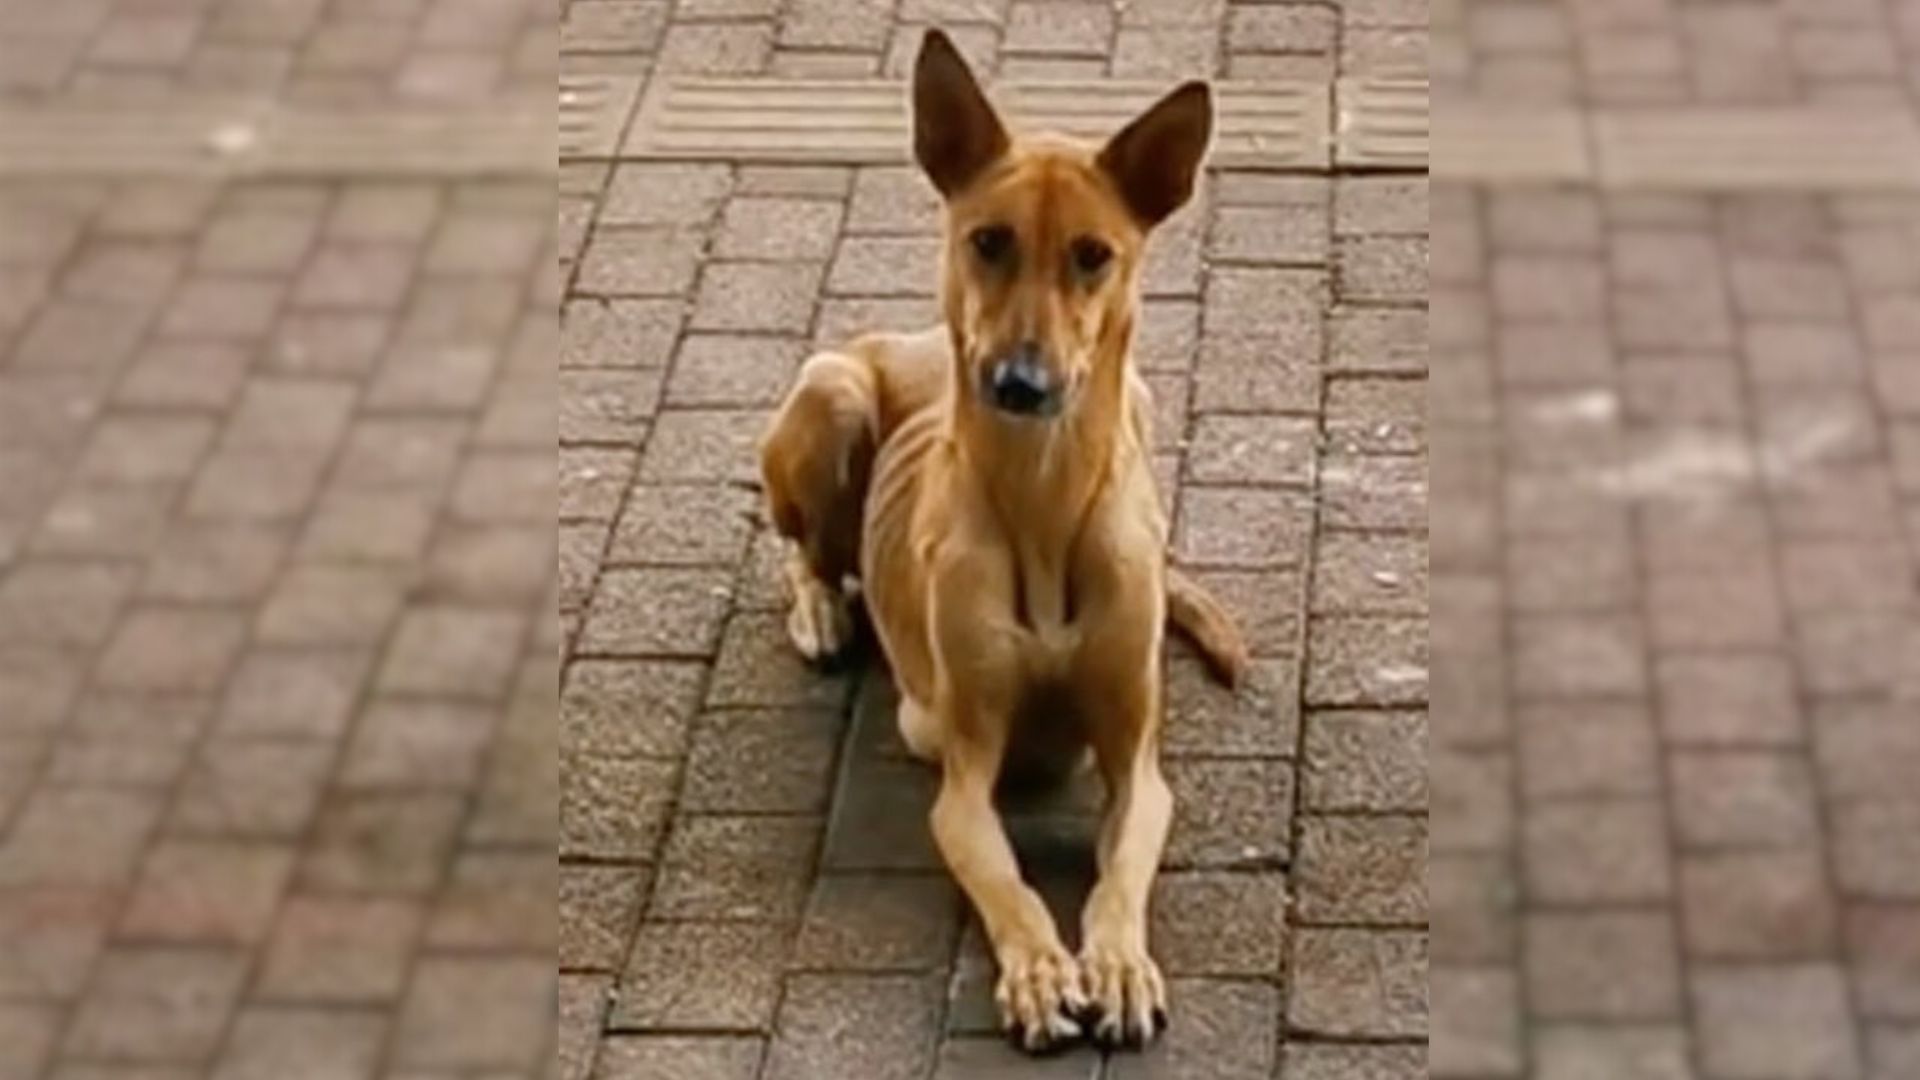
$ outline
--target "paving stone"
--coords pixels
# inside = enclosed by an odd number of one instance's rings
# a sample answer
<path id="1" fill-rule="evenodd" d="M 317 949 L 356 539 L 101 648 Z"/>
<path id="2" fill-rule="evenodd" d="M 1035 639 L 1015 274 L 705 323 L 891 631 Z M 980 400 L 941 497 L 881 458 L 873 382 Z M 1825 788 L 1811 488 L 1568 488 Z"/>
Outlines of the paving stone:
<path id="1" fill-rule="evenodd" d="M 694 813 L 819 813 L 826 809 L 840 727 L 839 718 L 832 713 L 794 710 L 728 710 L 705 713 L 695 726 L 680 805 Z"/>
<path id="2" fill-rule="evenodd" d="M 1003 47 L 1007 53 L 1030 53 L 1054 55 L 1100 55 L 1113 32 L 1113 14 L 1099 5 L 1082 3 L 1056 4 L 1016 2 L 1008 12 Z"/>
<path id="3" fill-rule="evenodd" d="M 940 254 L 940 241 L 929 237 L 861 237 L 848 237 L 841 243 L 826 278 L 826 290 L 830 295 L 892 297 L 925 295 L 933 291 Z"/>
<path id="4" fill-rule="evenodd" d="M 568 665 L 560 703 L 560 744 L 569 751 L 597 757 L 653 756 L 666 758 L 679 757 L 685 750 L 701 693 L 703 671 L 698 664 L 642 661 L 634 662 L 577 660 Z"/>
<path id="5" fill-rule="evenodd" d="M 1427 910 L 1424 875 L 1428 857 L 1427 823 L 1421 818 L 1341 818 L 1309 817 L 1301 823 L 1299 854 L 1293 875 L 1297 893 L 1295 908 L 1302 923 L 1372 924 L 1401 925 L 1425 922 Z"/>
<path id="6" fill-rule="evenodd" d="M 586 294 L 604 296 L 673 296 L 686 294 L 694 285 L 704 238 L 696 231 L 683 228 L 646 226 L 598 231 L 590 242 L 578 272 L 578 287 Z"/>
<path id="7" fill-rule="evenodd" d="M 1320 536 L 1316 552 L 1312 604 L 1314 613 L 1367 614 L 1423 614 L 1428 600 L 1427 551 L 1424 538 L 1378 534 L 1335 534 Z"/>
<path id="8" fill-rule="evenodd" d="M 1170 756 L 1276 757 L 1291 754 L 1299 724 L 1297 663 L 1286 660 L 1258 660 L 1254 662 L 1245 688 L 1230 693 L 1212 680 L 1196 659 L 1177 658 L 1168 662 L 1165 749 Z"/>
<path id="9" fill-rule="evenodd" d="M 1160 874 L 1155 880 L 1150 937 L 1162 968 L 1170 975 L 1271 976 L 1278 972 L 1287 948 L 1285 924 L 1274 916 L 1287 906 L 1287 879 L 1275 873 L 1246 874 L 1209 872 Z"/>
<path id="10" fill-rule="evenodd" d="M 1865 905 L 1851 907 L 1844 918 L 1844 931 L 1855 991 L 1862 1010 L 1873 1016 L 1910 1016 L 1915 1012 L 1914 1003 L 1920 1000 L 1920 979 L 1915 979 L 1915 958 L 1920 951 L 1920 918 L 1910 905 Z"/>
<path id="11" fill-rule="evenodd" d="M 945 875 L 829 875 L 816 880 L 795 945 L 791 964 L 805 970 L 898 972 L 938 970 L 949 962 L 959 930 L 960 895 Z"/>
<path id="12" fill-rule="evenodd" d="M 184 841 L 164 844 L 153 850 L 121 921 L 120 932 L 135 938 L 151 941 L 210 943 L 244 945 L 262 940 L 293 868 L 294 852 L 278 845 L 230 844 Z"/>
<path id="13" fill-rule="evenodd" d="M 667 923 L 650 921 L 641 926 L 609 1025 L 615 1031 L 706 1029 L 716 1031 L 763 1031 L 768 1028 L 779 996 L 781 971 L 788 939 L 786 931 L 777 926 L 731 923 Z"/>
<path id="14" fill-rule="evenodd" d="M 681 483 L 727 481 L 743 484 L 758 482 L 757 447 L 767 428 L 766 418 L 759 413 L 674 410 L 663 413 L 655 424 L 639 472 L 641 480 L 663 483 Z"/>
<path id="15" fill-rule="evenodd" d="M 525 631 L 525 620 L 515 614 L 444 608 L 420 608 L 407 612 L 396 631 L 377 684 L 388 691 L 489 698 L 501 695 L 511 674 L 510 658 L 516 653 Z"/>
<path id="16" fill-rule="evenodd" d="M 1174 546 L 1177 558 L 1185 565 L 1250 569 L 1283 568 L 1298 566 L 1305 550 L 1308 506 L 1302 498 L 1291 492 L 1238 488 L 1206 488 L 1191 486 L 1182 489 Z M 1243 527 L 1248 519 L 1269 523 L 1269 527 L 1256 532 Z"/>
<path id="17" fill-rule="evenodd" d="M 355 892 L 402 896 L 430 893 L 437 885 L 460 823 L 461 803 L 456 795 L 359 793 L 333 796 L 325 803 L 315 824 L 316 831 L 298 872 L 297 887 L 308 891 Z"/>
<path id="18" fill-rule="evenodd" d="M 1286 1080 L 1409 1080 L 1428 1074 L 1427 1048 L 1416 1046 L 1294 1043 L 1283 1048 L 1285 1066 L 1280 1074 Z"/>
<path id="19" fill-rule="evenodd" d="M 556 908 L 558 913 L 558 961 L 561 971 L 615 971 L 623 961 L 638 922 L 641 904 L 652 878 L 648 867 L 563 864 L 559 865 Z"/>
<path id="20" fill-rule="evenodd" d="M 730 587 L 730 576 L 714 571 L 690 569 L 609 570 L 602 576 L 579 643 L 582 651 L 593 654 L 666 658 L 697 658 L 709 656 L 716 647 Z"/>
<path id="21" fill-rule="evenodd" d="M 700 334 L 687 337 L 682 343 L 664 394 L 668 404 L 684 407 L 773 407 L 780 402 L 792 385 L 805 349 L 804 343 L 792 339 L 737 335 Z"/>
<path id="22" fill-rule="evenodd" d="M 793 975 L 788 978 L 766 1064 L 769 1080 L 787 1080 L 826 1075 L 857 1075 L 882 1080 L 903 1080 L 928 1074 L 932 1070 L 939 1027 L 941 984 L 937 978 L 896 976 Z"/>
<path id="23" fill-rule="evenodd" d="M 63 1053 L 79 1057 L 161 1060 L 204 1060 L 212 1056 L 241 994 L 245 971 L 244 955 L 234 951 L 130 946 L 111 949 L 103 956 L 87 1001 L 71 1020 L 63 1044 Z"/>
<path id="24" fill-rule="evenodd" d="M 332 766 L 333 748 L 327 742 L 291 739 L 214 739 L 200 748 L 183 784 L 183 794 L 172 812 L 169 829 L 183 834 L 230 837 L 241 836 L 288 839 L 301 836 L 315 818 Z"/>
<path id="25" fill-rule="evenodd" d="M 747 1037 L 662 1035 L 608 1038 L 601 1046 L 596 1076 L 609 1080 L 754 1080 L 765 1048 L 761 1039 Z"/>
<path id="26" fill-rule="evenodd" d="M 1302 779 L 1304 806 L 1325 811 L 1364 810 L 1374 812 L 1425 810 L 1429 798 L 1426 765 L 1427 725 L 1423 713 L 1314 712 L 1307 718 Z"/>
<path id="27" fill-rule="evenodd" d="M 1556 702 L 1525 706 L 1519 714 L 1521 763 L 1524 797 L 1533 800 L 1652 795 L 1659 793 L 1658 738 L 1645 710 L 1634 706 L 1589 702 Z"/>
<path id="28" fill-rule="evenodd" d="M 1307 666 L 1306 699 L 1312 705 L 1383 706 L 1418 704 L 1426 699 L 1430 655 L 1425 621 L 1364 616 L 1322 616 L 1311 621 L 1309 628 L 1309 661 Z"/>
<path id="29" fill-rule="evenodd" d="M 1668 1023 L 1625 1026 L 1579 1025 L 1542 1025 L 1536 1050 L 1542 1076 L 1578 1077 L 1600 1069 L 1607 1075 L 1632 1075 L 1635 1069 L 1643 1075 L 1685 1075 L 1689 1069 L 1686 1031 L 1681 1025 Z"/>
<path id="30" fill-rule="evenodd" d="M 924 765 L 909 760 L 857 761 L 848 768 L 833 798 L 820 865 L 826 871 L 887 871 L 940 870 L 944 865 L 934 847 L 928 818 L 937 789 L 937 779 Z M 856 745 L 864 736 L 857 730 L 851 738 Z"/>
<path id="31" fill-rule="evenodd" d="M 237 616 L 214 609 L 145 607 L 132 609 L 120 624 L 101 659 L 102 685 L 155 692 L 208 692 L 218 688 L 230 670 L 241 646 L 245 628 Z"/>
<path id="32" fill-rule="evenodd" d="M 37 1075 L 51 1059 L 62 1017 L 56 1007 L 44 1004 L 20 1003 L 0 1007 L 0 1035 L 7 1036 L 0 1044 L 0 1064 L 20 1076 Z"/>
<path id="33" fill-rule="evenodd" d="M 690 326 L 695 330 L 804 333 L 812 320 L 815 296 L 821 277 L 821 268 L 812 264 L 720 263 L 708 265 L 702 273 Z"/>
<path id="34" fill-rule="evenodd" d="M 766 615 L 742 616 L 730 620 L 724 633 L 707 696 L 707 704 L 718 707 L 755 706 L 795 706 L 822 709 L 838 709 L 847 698 L 846 680 L 826 677 L 803 661 L 788 638 L 783 617 Z"/>
<path id="35" fill-rule="evenodd" d="M 1813 774 L 1806 761 L 1797 755 L 1759 751 L 1702 752 L 1675 755 L 1670 762 L 1674 825 L 1682 843 L 1698 847 L 1778 847 L 1811 842 L 1818 833 L 1816 796 Z"/>
<path id="36" fill-rule="evenodd" d="M 1846 1015 L 1844 982 L 1839 972 L 1826 964 L 1701 969 L 1692 975 L 1692 1004 L 1696 1014 L 1703 1067 L 1718 1072 L 1759 1072 L 1779 1070 L 1804 1074 L 1857 1075 L 1861 1067 Z"/>
<path id="37" fill-rule="evenodd" d="M 1531 809 L 1524 824 L 1524 874 L 1530 893 L 1547 902 L 1576 903 L 1663 901 L 1672 896 L 1673 884 L 1662 817 L 1656 802 L 1637 799 L 1599 802 L 1547 804 Z"/>
<path id="38" fill-rule="evenodd" d="M 619 367 L 666 368 L 685 313 L 678 300 L 607 300 L 584 299 L 569 301 L 562 313 L 561 367 Z"/>
<path id="39" fill-rule="evenodd" d="M 1283 865 L 1289 854 L 1293 774 L 1282 762 L 1260 761 L 1173 759 L 1164 763 L 1167 780 L 1174 793 L 1174 818 L 1162 866 L 1180 869 L 1250 869 Z"/>
<path id="40" fill-rule="evenodd" d="M 1866 801 L 1842 806 L 1832 823 L 1836 875 L 1840 886 L 1850 895 L 1892 901 L 1910 901 L 1920 894 L 1920 873 L 1914 872 L 1911 857 L 1915 843 L 1914 822 L 1920 818 L 1920 801 L 1911 799 Z"/>
<path id="41" fill-rule="evenodd" d="M 251 1006 L 240 1010 L 225 1046 L 214 1064 L 214 1075 L 242 1080 L 286 1075 L 290 1068 L 347 1076 L 369 1075 L 375 1068 L 385 1036 L 385 1017 L 320 1009 L 293 1009 L 271 1006 Z"/>
<path id="42" fill-rule="evenodd" d="M 392 1056 L 404 1067 L 528 1070 L 544 1051 L 542 1031 L 552 1024 L 551 1004 L 556 980 L 550 959 L 517 957 L 453 956 L 423 958 L 403 1005 L 393 1038 Z"/>
<path id="43" fill-rule="evenodd" d="M 562 856 L 652 862 L 660 845 L 671 809 L 672 786 L 678 771 L 672 762 L 644 759 L 611 759 L 569 754 L 564 763 L 559 818 Z"/>
<path id="44" fill-rule="evenodd" d="M 716 258 L 764 260 L 825 261 L 832 255 L 843 215 L 839 205 L 818 200 L 741 198 L 729 201 L 724 209 L 712 252 Z"/>
<path id="45" fill-rule="evenodd" d="M 1683 917 L 1688 954 L 1732 961 L 1813 959 L 1832 954 L 1839 930 L 1836 905 L 1817 852 L 1784 850 L 1770 853 L 1712 853 L 1686 857 L 1679 868 Z"/>
<path id="46" fill-rule="evenodd" d="M 1427 941 L 1425 932 L 1339 929 L 1307 930 L 1297 933 L 1292 944 L 1292 990 L 1286 1017 L 1291 1028 L 1324 1036 L 1420 1038 L 1428 1032 Z"/>
<path id="47" fill-rule="evenodd" d="M 820 828 L 817 819 L 798 817 L 691 817 L 678 820 L 663 852 L 649 917 L 792 921 L 800 916 Z"/>
<path id="48" fill-rule="evenodd" d="M 1442 969 L 1434 974 L 1432 1034 L 1428 1038 L 1429 1063 L 1443 1074 L 1466 1075 L 1479 1072 L 1495 1075 L 1510 1075 L 1521 1070 L 1521 1009 L 1516 977 L 1510 972 L 1487 968 Z"/>
<path id="49" fill-rule="evenodd" d="M 1310 422 L 1274 417 L 1202 415 L 1195 422 L 1187 466 L 1189 479 L 1198 484 L 1303 485 L 1311 482 L 1314 470 L 1315 431 Z"/>
<path id="50" fill-rule="evenodd" d="M 1528 1003 L 1530 1012 L 1543 1018 L 1618 1021 L 1663 1019 L 1679 1012 L 1681 988 L 1676 930 L 1672 918 L 1663 912 L 1597 912 L 1541 913 L 1528 916 L 1526 931 Z"/>
<path id="51" fill-rule="evenodd" d="M 1113 1056 L 1108 1073 L 1123 1080 L 1151 1077 L 1166 1080 L 1207 1077 L 1249 1080 L 1274 1076 L 1280 1010 L 1275 989 L 1268 985 L 1220 980 L 1172 979 L 1168 989 L 1170 1022 L 1163 1041 L 1137 1055 Z"/>

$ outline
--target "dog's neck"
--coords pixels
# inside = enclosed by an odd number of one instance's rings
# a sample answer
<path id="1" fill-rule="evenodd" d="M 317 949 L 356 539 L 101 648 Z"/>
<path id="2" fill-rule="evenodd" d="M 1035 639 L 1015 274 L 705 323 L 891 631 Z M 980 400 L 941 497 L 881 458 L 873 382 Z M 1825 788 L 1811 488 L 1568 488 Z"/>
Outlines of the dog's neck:
<path id="1" fill-rule="evenodd" d="M 1057 418 L 1039 422 L 1008 417 L 982 401 L 957 363 L 950 431 L 960 459 L 993 507 L 1017 557 L 1024 613 L 1030 625 L 1041 630 L 1064 627 L 1072 618 L 1069 572 L 1072 554 L 1088 512 L 1133 440 L 1127 396 L 1129 361 L 1124 337 L 1118 354 L 1096 365 L 1086 384 Z"/>

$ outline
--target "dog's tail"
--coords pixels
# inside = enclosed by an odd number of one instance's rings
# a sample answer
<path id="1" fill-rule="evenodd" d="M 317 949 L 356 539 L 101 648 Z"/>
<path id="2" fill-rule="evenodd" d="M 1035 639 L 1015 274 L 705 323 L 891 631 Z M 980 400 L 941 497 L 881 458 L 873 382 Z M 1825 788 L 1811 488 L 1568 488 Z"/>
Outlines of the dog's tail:
<path id="1" fill-rule="evenodd" d="M 1199 583 L 1179 570 L 1169 566 L 1166 577 L 1168 620 L 1196 646 L 1214 677 L 1228 688 L 1237 688 L 1245 677 L 1249 664 L 1248 650 L 1237 623 L 1221 603 Z"/>

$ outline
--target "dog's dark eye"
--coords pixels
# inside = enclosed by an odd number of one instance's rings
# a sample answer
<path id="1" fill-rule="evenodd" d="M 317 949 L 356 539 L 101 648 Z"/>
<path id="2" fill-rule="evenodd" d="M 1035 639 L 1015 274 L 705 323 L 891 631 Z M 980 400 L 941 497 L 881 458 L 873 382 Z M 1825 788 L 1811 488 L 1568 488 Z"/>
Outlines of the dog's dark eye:
<path id="1" fill-rule="evenodd" d="M 985 263 L 995 266 L 1003 264 L 1013 253 L 1015 236 L 1012 229 L 1004 225 L 991 225 L 975 229 L 969 236 L 970 243 L 978 257 Z"/>
<path id="2" fill-rule="evenodd" d="M 1075 268 L 1081 275 L 1088 277 L 1094 276 L 1107 266 L 1112 256 L 1112 250 L 1108 245 L 1096 239 L 1084 237 L 1073 242 L 1072 249 L 1072 257 Z"/>

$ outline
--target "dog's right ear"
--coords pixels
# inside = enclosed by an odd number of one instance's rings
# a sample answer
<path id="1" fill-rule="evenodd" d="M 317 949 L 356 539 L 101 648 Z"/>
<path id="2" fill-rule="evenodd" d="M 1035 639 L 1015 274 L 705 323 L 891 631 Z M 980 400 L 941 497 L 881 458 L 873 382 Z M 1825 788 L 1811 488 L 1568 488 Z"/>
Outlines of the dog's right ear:
<path id="1" fill-rule="evenodd" d="M 1006 152 L 1010 142 L 1006 130 L 949 37 L 941 30 L 931 29 L 925 34 L 914 68 L 912 92 L 915 158 L 937 189 L 944 197 L 952 197 Z"/>

